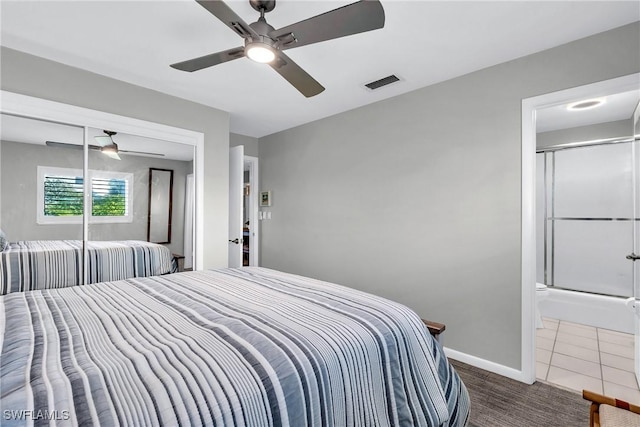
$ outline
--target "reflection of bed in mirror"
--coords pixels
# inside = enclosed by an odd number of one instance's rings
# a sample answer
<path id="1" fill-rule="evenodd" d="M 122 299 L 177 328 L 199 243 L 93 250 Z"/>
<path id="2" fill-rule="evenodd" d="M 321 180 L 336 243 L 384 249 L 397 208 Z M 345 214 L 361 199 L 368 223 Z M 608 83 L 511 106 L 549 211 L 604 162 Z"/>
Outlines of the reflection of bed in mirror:
<path id="1" fill-rule="evenodd" d="M 48 241 L 20 241 L 8 244 L 7 248 L 0 253 L 0 295 L 30 290 L 63 288 L 83 284 L 83 240 L 50 240 Z M 167 247 L 157 244 L 140 241 L 132 240 L 128 241 L 87 241 L 87 284 L 138 277 L 156 276 L 177 272 L 177 262 Z"/>

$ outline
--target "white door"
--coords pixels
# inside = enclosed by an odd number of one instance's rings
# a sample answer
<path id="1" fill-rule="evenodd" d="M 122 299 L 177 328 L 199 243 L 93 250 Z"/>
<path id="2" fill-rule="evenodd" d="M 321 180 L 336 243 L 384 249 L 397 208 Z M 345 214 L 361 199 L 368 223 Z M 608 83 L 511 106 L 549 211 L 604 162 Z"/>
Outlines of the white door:
<path id="1" fill-rule="evenodd" d="M 635 325 L 635 372 L 638 383 L 640 386 L 640 260 L 637 258 L 640 253 L 640 225 L 637 220 L 640 216 L 640 103 L 634 113 L 634 138 L 632 151 L 633 155 L 633 166 L 632 170 L 634 194 L 633 229 L 634 237 L 633 241 L 634 251 L 632 255 L 628 257 L 634 260 L 634 267 L 633 282 L 634 292 L 630 307 L 634 309 L 635 313 L 634 319 Z"/>
<path id="2" fill-rule="evenodd" d="M 229 180 L 229 241 L 228 266 L 234 268 L 242 266 L 242 258 L 243 220 L 243 192 L 244 170 L 244 146 L 230 147 Z"/>
<path id="3" fill-rule="evenodd" d="M 195 210 L 194 199 L 195 192 L 194 181 L 194 175 L 189 173 L 186 177 L 185 202 L 184 223 L 184 269 L 193 269 L 194 229 L 194 214 Z"/>

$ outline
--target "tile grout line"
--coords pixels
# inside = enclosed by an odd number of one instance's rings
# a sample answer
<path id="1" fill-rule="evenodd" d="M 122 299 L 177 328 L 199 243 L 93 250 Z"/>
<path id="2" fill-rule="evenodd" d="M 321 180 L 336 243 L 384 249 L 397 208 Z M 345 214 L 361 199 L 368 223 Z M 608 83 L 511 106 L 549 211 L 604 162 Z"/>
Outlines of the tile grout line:
<path id="1" fill-rule="evenodd" d="M 555 330 L 552 348 L 549 363 L 546 374 L 544 380 L 548 381 L 547 377 L 548 378 L 551 366 L 552 366 L 551 363 L 553 359 L 553 357 L 555 353 L 555 347 L 560 323 L 559 319 Z"/>
<path id="2" fill-rule="evenodd" d="M 600 348 L 600 341 L 599 337 L 600 335 L 599 328 L 596 328 L 596 338 L 598 350 L 599 365 L 600 369 L 601 379 L 602 394 L 605 395 L 604 382 L 604 375 L 602 365 L 602 356 Z"/>
<path id="3" fill-rule="evenodd" d="M 594 327 L 596 334 L 595 340 L 597 349 L 598 363 L 601 377 L 599 378 L 601 383 L 602 393 L 605 394 L 605 386 L 604 369 L 602 357 L 603 351 L 601 348 L 600 337 L 600 328 Z M 554 355 L 563 353 L 557 353 L 555 349 L 558 342 L 558 335 L 562 321 L 558 319 L 556 326 L 554 330 L 554 335 L 550 358 L 546 374 L 543 379 L 544 381 L 548 381 L 551 366 Z M 614 382 L 618 386 L 633 389 L 635 387 L 629 387 L 625 385 Z M 569 368 L 568 371 L 581 375 L 585 375 L 585 374 L 581 372 L 573 371 Z M 640 383 L 636 389 L 640 391 Z M 574 357 L 576 356 L 565 355 L 569 357 Z M 620 370 L 626 371 L 624 368 Z M 590 375 L 586 375 L 586 376 L 592 377 Z"/>
<path id="4" fill-rule="evenodd" d="M 604 381 L 602 357 L 602 352 L 603 351 L 599 350 L 599 354 L 601 362 L 601 372 L 603 384 L 603 395 L 604 393 Z M 615 383 L 616 382 L 612 383 L 617 385 L 618 386 L 625 387 L 634 390 L 640 391 L 640 384 L 636 384 L 636 387 L 629 387 L 623 384 Z M 628 370 L 613 366 L 605 365 L 611 368 L 616 369 L 627 372 L 629 372 Z M 599 347 L 599 332 L 600 328 L 597 328 L 598 344 Z M 628 359 L 630 359 L 625 356 L 617 356 L 623 358 Z M 608 352 L 603 352 L 607 354 L 613 354 Z M 632 359 L 630 360 L 634 360 L 636 359 Z"/>
<path id="5" fill-rule="evenodd" d="M 555 351 L 555 340 L 554 343 L 551 359 L 556 354 L 567 357 L 580 360 L 580 361 L 597 364 L 600 369 L 601 376 L 600 378 L 587 374 L 579 370 L 570 368 L 553 365 L 555 367 L 560 369 L 587 377 L 591 378 L 598 379 L 602 382 L 603 381 L 602 374 L 602 366 L 600 362 L 600 357 L 599 348 L 595 350 L 573 344 L 572 345 L 594 351 L 598 354 L 598 358 L 599 362 L 594 362 L 590 360 L 582 358 L 578 356 L 567 354 Z M 549 366 L 549 370 L 552 365 L 550 360 Z M 559 332 L 556 332 L 556 338 L 557 336 Z M 597 330 L 596 333 L 597 336 Z"/>

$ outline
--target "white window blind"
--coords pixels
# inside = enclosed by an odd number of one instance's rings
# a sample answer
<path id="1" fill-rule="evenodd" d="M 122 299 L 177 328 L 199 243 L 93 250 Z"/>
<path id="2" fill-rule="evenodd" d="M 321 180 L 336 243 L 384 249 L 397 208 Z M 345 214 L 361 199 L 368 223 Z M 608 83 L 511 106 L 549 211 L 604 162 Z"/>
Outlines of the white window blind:
<path id="1" fill-rule="evenodd" d="M 43 208 L 45 216 L 78 216 L 83 214 L 83 177 L 66 176 L 55 174 L 46 174 L 44 177 L 44 193 Z"/>
<path id="2" fill-rule="evenodd" d="M 121 217 L 128 215 L 128 182 L 126 179 L 106 178 L 92 178 L 92 216 L 117 216 Z"/>

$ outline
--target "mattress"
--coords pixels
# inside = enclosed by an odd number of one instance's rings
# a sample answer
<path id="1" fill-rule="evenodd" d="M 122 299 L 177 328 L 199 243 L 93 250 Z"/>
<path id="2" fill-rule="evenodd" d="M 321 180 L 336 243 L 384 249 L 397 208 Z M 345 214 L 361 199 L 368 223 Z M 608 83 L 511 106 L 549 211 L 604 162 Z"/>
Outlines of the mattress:
<path id="1" fill-rule="evenodd" d="M 466 388 L 418 316 L 406 307 L 388 300 L 338 285 L 258 267 L 182 273 L 65 288 L 17 293 L 2 296 L 0 306 L 0 411 L 3 415 L 3 426 L 37 424 L 44 419 L 55 418 L 57 425 L 110 425 L 309 426 L 464 426 L 469 414 L 469 401 Z"/>
<path id="2" fill-rule="evenodd" d="M 0 253 L 0 295 L 29 290 L 59 288 L 83 284 L 83 242 L 79 240 L 50 240 L 48 241 L 20 241 L 9 244 L 8 248 Z M 152 276 L 175 272 L 177 268 L 169 249 L 162 245 L 140 241 L 130 240 L 126 241 L 88 241 L 88 267 L 87 282 L 92 283 L 138 277 Z"/>

